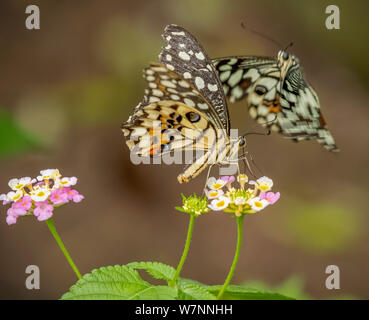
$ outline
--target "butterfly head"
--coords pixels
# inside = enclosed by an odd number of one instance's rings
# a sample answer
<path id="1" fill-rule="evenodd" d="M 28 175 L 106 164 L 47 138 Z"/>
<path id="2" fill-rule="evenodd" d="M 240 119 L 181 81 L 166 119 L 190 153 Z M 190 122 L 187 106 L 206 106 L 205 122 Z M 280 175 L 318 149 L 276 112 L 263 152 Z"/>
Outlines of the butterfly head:
<path id="1" fill-rule="evenodd" d="M 240 136 L 238 139 L 238 146 L 241 147 L 239 148 L 246 147 L 246 138 L 244 136 Z"/>
<path id="2" fill-rule="evenodd" d="M 278 62 L 280 66 L 288 66 L 288 67 L 292 66 L 299 65 L 299 59 L 295 56 L 291 54 L 290 54 L 286 51 L 282 50 L 278 52 Z"/>

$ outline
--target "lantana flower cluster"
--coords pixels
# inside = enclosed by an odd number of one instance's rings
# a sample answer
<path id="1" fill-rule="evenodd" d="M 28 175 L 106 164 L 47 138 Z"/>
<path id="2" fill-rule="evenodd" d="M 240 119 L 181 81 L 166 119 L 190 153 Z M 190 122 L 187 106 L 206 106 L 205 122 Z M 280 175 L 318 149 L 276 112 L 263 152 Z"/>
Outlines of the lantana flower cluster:
<path id="1" fill-rule="evenodd" d="M 182 194 L 182 199 L 183 203 L 182 207 L 176 207 L 177 210 L 183 212 L 190 214 L 193 214 L 197 216 L 206 213 L 210 211 L 210 209 L 208 206 L 208 201 L 206 197 L 199 197 L 195 194 L 192 195 L 187 198 Z"/>
<path id="2" fill-rule="evenodd" d="M 231 184 L 236 180 L 235 176 L 223 176 L 218 179 L 212 177 L 208 179 L 207 184 L 208 189 L 205 190 L 208 199 L 211 200 L 209 208 L 214 211 L 223 211 L 227 213 L 232 213 L 236 216 L 240 216 L 246 214 L 253 214 L 264 209 L 269 205 L 273 204 L 281 197 L 279 192 L 275 193 L 271 191 L 274 182 L 268 177 L 264 176 L 254 181 L 249 181 L 247 176 L 244 173 L 237 176 L 237 181 L 240 187 L 236 188 Z"/>
<path id="3" fill-rule="evenodd" d="M 83 200 L 84 196 L 80 194 L 77 190 L 70 188 L 77 183 L 77 177 L 62 177 L 58 169 L 47 169 L 40 171 L 38 178 L 24 177 L 19 179 L 15 178 L 10 180 L 8 184 L 12 191 L 0 195 L 0 200 L 4 206 L 11 204 L 7 211 L 7 216 L 6 221 L 8 225 L 15 224 L 17 220 L 20 216 L 32 215 L 36 216 L 39 221 L 43 221 L 52 217 L 54 208 L 65 204 L 71 201 L 77 203 Z"/>

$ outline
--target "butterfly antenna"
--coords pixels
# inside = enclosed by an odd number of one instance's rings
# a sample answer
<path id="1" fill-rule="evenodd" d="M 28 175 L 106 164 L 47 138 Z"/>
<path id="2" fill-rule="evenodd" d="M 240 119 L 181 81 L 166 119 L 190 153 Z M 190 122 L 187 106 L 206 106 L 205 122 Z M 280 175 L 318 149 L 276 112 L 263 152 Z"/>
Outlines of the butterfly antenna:
<path id="1" fill-rule="evenodd" d="M 291 47 L 293 46 L 294 42 L 292 42 L 286 46 L 283 51 L 285 51 Z"/>
<path id="2" fill-rule="evenodd" d="M 277 48 L 281 48 L 282 46 L 281 44 L 271 37 L 262 33 L 252 29 L 248 27 L 246 27 L 246 25 L 242 20 L 241 25 L 241 27 L 246 30 L 247 29 L 251 32 L 261 37 L 270 41 L 276 45 L 279 47 Z"/>
<path id="3" fill-rule="evenodd" d="M 264 128 L 265 130 L 265 132 L 263 133 L 251 131 L 247 132 L 246 133 L 242 135 L 244 137 L 248 135 L 256 134 L 257 135 L 269 135 L 271 134 L 271 130 L 268 128 Z M 259 123 L 254 126 L 255 127 L 259 124 L 263 125 L 268 126 L 276 121 L 277 117 L 277 115 L 276 113 L 274 119 L 268 121 L 264 123 Z"/>

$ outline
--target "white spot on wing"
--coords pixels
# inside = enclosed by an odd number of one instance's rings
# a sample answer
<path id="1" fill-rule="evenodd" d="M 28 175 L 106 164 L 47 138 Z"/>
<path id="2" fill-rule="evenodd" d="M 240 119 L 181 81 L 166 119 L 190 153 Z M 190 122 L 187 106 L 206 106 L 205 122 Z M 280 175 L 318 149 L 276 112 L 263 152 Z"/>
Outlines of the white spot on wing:
<path id="1" fill-rule="evenodd" d="M 228 71 L 221 72 L 220 75 L 220 79 L 222 82 L 226 81 L 229 77 L 231 73 L 232 72 L 228 70 Z"/>
<path id="2" fill-rule="evenodd" d="M 180 99 L 178 95 L 172 94 L 171 93 L 170 98 L 174 100 L 179 100 Z"/>
<path id="3" fill-rule="evenodd" d="M 193 77 L 192 76 L 189 72 L 185 72 L 183 75 L 183 76 L 185 79 L 189 79 Z"/>
<path id="4" fill-rule="evenodd" d="M 207 86 L 210 91 L 214 92 L 218 90 L 218 88 L 216 84 L 208 84 Z"/>
<path id="5" fill-rule="evenodd" d="M 205 58 L 202 52 L 197 52 L 199 53 L 195 53 L 196 58 L 200 60 L 204 60 Z"/>
<path id="6" fill-rule="evenodd" d="M 208 105 L 205 103 L 198 103 L 197 105 L 200 109 L 205 110 L 209 109 L 208 108 Z"/>
<path id="7" fill-rule="evenodd" d="M 182 80 L 178 82 L 179 85 L 185 88 L 189 88 L 190 86 L 188 82 L 183 80 Z"/>
<path id="8" fill-rule="evenodd" d="M 231 75 L 228 80 L 228 84 L 232 87 L 233 87 L 238 84 L 242 77 L 243 71 L 244 70 L 240 69 L 238 70 Z"/>
<path id="9" fill-rule="evenodd" d="M 178 56 L 183 60 L 189 61 L 190 59 L 190 57 L 186 52 L 182 51 L 178 53 Z"/>
<path id="10" fill-rule="evenodd" d="M 195 83 L 198 88 L 199 89 L 203 89 L 205 86 L 204 80 L 200 77 L 196 77 L 195 79 Z"/>
<path id="11" fill-rule="evenodd" d="M 153 89 L 152 91 L 153 95 L 157 96 L 158 97 L 162 97 L 164 95 L 162 91 L 157 89 Z"/>
<path id="12" fill-rule="evenodd" d="M 156 97 L 151 96 L 149 99 L 149 101 L 150 103 L 158 101 L 160 101 L 160 99 Z"/>
<path id="13" fill-rule="evenodd" d="M 195 104 L 191 99 L 185 98 L 184 101 L 185 104 L 192 107 L 195 107 Z"/>

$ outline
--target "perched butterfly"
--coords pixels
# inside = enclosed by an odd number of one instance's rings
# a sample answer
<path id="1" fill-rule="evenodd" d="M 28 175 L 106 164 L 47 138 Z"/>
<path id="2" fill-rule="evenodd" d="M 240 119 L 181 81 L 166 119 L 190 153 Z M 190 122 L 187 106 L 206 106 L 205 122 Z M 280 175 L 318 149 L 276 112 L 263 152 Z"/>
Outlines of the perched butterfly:
<path id="1" fill-rule="evenodd" d="M 279 51 L 277 59 L 267 57 L 249 56 L 231 57 L 214 59 L 213 63 L 217 70 L 225 93 L 231 103 L 246 98 L 250 116 L 266 126 L 295 141 L 315 139 L 330 151 L 339 151 L 321 113 L 318 97 L 312 87 L 305 80 L 298 58 L 283 51 Z"/>
<path id="2" fill-rule="evenodd" d="M 163 36 L 167 43 L 159 55 L 160 63 L 154 63 L 144 70 L 144 76 L 148 84 L 144 97 L 140 104 L 135 108 L 134 113 L 123 126 L 122 130 L 127 140 L 127 144 L 130 150 L 141 156 L 162 156 L 176 150 L 184 151 L 189 150 L 204 151 L 177 177 L 180 183 L 187 182 L 197 176 L 210 164 L 225 164 L 237 160 L 236 156 L 239 148 L 245 146 L 244 137 L 230 138 L 230 121 L 224 93 L 216 71 L 205 51 L 196 39 L 187 31 L 183 28 L 175 25 L 168 25 L 165 29 Z"/>

